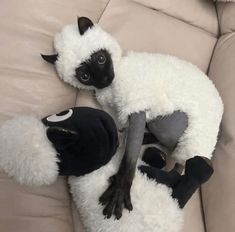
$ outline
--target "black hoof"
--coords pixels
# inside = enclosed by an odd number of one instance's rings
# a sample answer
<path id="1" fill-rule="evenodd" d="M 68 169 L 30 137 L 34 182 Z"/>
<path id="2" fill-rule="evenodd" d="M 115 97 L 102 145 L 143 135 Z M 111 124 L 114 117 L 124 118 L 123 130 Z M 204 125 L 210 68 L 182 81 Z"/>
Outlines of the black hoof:
<path id="1" fill-rule="evenodd" d="M 142 160 L 149 165 L 153 167 L 159 168 L 160 169 L 164 167 L 165 167 L 166 163 L 166 154 L 162 151 L 155 147 L 148 147 L 144 152 Z"/>
<path id="2" fill-rule="evenodd" d="M 200 184 L 204 183 L 205 182 L 210 178 L 213 173 L 213 166 L 211 160 L 207 159 L 209 158 L 198 156 L 196 156 L 186 161 L 185 170 L 185 175 L 187 176 L 191 176 L 198 180 Z"/>

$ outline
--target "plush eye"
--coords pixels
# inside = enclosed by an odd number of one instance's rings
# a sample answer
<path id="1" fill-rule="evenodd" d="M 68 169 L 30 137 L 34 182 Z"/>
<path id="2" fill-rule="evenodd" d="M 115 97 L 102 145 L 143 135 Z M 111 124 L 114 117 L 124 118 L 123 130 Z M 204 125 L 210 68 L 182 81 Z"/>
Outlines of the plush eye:
<path id="1" fill-rule="evenodd" d="M 106 57 L 104 55 L 100 54 L 99 56 L 98 54 L 97 60 L 98 64 L 102 65 L 105 64 L 106 60 Z"/>
<path id="2" fill-rule="evenodd" d="M 73 112 L 73 110 L 71 109 L 64 111 L 58 114 L 50 115 L 52 116 L 47 117 L 47 121 L 52 122 L 59 122 L 64 121 L 72 116 Z"/>
<path id="3" fill-rule="evenodd" d="M 80 80 L 83 82 L 88 82 L 90 79 L 90 75 L 89 74 L 85 72 L 81 72 L 79 76 Z"/>

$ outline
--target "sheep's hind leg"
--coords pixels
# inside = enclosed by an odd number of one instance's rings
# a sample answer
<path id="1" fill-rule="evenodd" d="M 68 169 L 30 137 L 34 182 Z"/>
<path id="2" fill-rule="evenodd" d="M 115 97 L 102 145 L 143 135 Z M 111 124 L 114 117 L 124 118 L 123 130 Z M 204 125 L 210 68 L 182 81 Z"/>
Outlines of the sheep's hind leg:
<path id="1" fill-rule="evenodd" d="M 213 168 L 212 164 L 210 160 L 204 157 L 198 156 L 196 156 L 186 161 L 185 170 L 185 174 L 181 177 L 179 182 L 173 188 L 172 197 L 178 200 L 179 206 L 181 208 L 183 208 L 196 190 L 200 187 L 200 185 L 204 183 L 210 178 L 213 173 Z"/>
<path id="2" fill-rule="evenodd" d="M 177 170 L 177 163 L 174 168 L 168 172 L 169 171 L 162 170 L 154 167 L 148 166 L 143 165 L 138 167 L 138 168 L 142 173 L 147 175 L 148 177 L 149 178 L 154 180 L 158 183 L 164 184 L 169 187 L 174 188 L 180 180 L 181 179 L 181 175 Z"/>
<path id="3" fill-rule="evenodd" d="M 146 148 L 143 154 L 142 160 L 147 164 L 153 167 L 161 169 L 166 166 L 166 154 L 161 150 L 154 146 L 151 146 Z"/>

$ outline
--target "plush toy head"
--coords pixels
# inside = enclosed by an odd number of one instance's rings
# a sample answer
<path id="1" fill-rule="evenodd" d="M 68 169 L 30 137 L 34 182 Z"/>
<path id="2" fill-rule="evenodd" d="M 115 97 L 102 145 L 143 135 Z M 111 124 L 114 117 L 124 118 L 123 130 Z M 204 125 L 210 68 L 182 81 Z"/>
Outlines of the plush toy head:
<path id="1" fill-rule="evenodd" d="M 114 70 L 115 64 L 121 59 L 121 51 L 120 47 L 114 38 L 102 29 L 97 24 L 93 24 L 91 20 L 85 17 L 79 17 L 77 25 L 69 25 L 64 27 L 61 33 L 58 33 L 55 37 L 54 43 L 56 54 L 52 55 L 42 55 L 43 59 L 50 63 L 55 64 L 56 69 L 61 79 L 75 87 L 81 89 L 101 89 L 110 85 L 114 78 Z"/>
<path id="2" fill-rule="evenodd" d="M 13 177 L 20 183 L 30 185 L 47 185 L 53 183 L 59 175 L 69 175 L 78 176 L 90 173 L 104 165 L 112 158 L 115 153 L 118 146 L 118 138 L 116 126 L 112 118 L 106 113 L 100 110 L 87 107 L 75 107 L 57 114 L 46 117 L 41 120 L 35 117 L 29 116 L 23 116 L 15 118 L 4 123 L 0 128 L 0 168 Z"/>
<path id="3" fill-rule="evenodd" d="M 58 157 L 60 161 L 58 164 L 59 168 L 59 175 L 67 175 L 80 176 L 91 172 L 106 164 L 113 156 L 118 146 L 118 139 L 117 130 L 114 122 L 110 116 L 103 111 L 86 107 L 77 107 L 75 108 L 71 108 L 60 113 L 43 118 L 42 121 L 47 127 L 47 136 L 58 153 Z"/>

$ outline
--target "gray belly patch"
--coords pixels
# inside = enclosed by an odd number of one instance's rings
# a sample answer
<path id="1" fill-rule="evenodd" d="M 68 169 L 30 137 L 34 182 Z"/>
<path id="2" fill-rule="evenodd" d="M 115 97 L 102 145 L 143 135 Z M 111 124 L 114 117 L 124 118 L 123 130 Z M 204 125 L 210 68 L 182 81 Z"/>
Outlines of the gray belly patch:
<path id="1" fill-rule="evenodd" d="M 182 135 L 188 126 L 188 117 L 186 113 L 180 111 L 176 111 L 172 113 L 173 114 L 163 116 L 159 116 L 147 123 L 147 126 L 149 130 L 157 139 L 161 144 L 171 150 L 173 150 L 176 146 L 179 139 Z"/>

